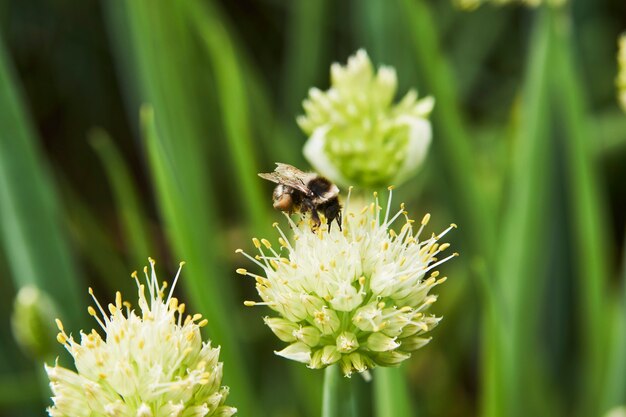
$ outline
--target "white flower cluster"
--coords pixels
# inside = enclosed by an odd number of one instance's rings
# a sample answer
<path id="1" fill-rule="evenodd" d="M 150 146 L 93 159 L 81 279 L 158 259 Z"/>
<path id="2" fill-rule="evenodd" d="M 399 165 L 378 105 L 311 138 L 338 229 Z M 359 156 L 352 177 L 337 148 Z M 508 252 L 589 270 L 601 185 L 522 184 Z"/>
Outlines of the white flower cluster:
<path id="1" fill-rule="evenodd" d="M 108 304 L 108 314 L 89 289 L 97 308 L 89 307 L 89 312 L 96 320 L 104 332 L 104 338 L 94 330 L 87 334 L 81 332 L 80 343 L 67 335 L 61 322 L 57 320 L 59 329 L 58 340 L 73 356 L 77 372 L 56 365 L 45 367 L 51 382 L 54 404 L 48 411 L 51 417 L 177 417 L 232 416 L 237 409 L 223 405 L 229 389 L 221 386 L 222 363 L 218 362 L 219 350 L 201 340 L 200 328 L 208 322 L 198 314 L 184 316 L 185 306 L 172 296 L 174 287 L 180 273 L 180 267 L 169 293 L 165 297 L 166 283 L 158 284 L 154 266 L 154 261 L 150 260 L 151 272 L 145 267 L 146 284 L 141 284 L 136 273 L 133 274 L 138 288 L 140 314 L 132 310 L 130 303 L 123 301 L 120 292 L 116 294 L 115 304 Z"/>
<path id="2" fill-rule="evenodd" d="M 395 68 L 382 66 L 375 74 L 372 63 L 364 50 L 360 50 L 350 57 L 346 66 L 335 63 L 331 67 L 331 88 L 325 92 L 313 87 L 309 92 L 309 98 L 302 103 L 306 114 L 298 117 L 297 122 L 309 138 L 303 150 L 304 154 L 316 171 L 341 185 L 357 185 L 363 188 L 374 188 L 400 183 L 421 165 L 426 155 L 431 139 L 431 127 L 428 117 L 434 106 L 434 100 L 430 97 L 418 100 L 416 91 L 409 91 L 399 103 L 393 104 L 397 88 L 397 79 Z"/>
<path id="3" fill-rule="evenodd" d="M 236 272 L 256 278 L 256 287 L 263 302 L 246 301 L 246 305 L 266 305 L 280 315 L 264 320 L 279 339 L 289 344 L 278 355 L 307 364 L 311 368 L 322 368 L 337 362 L 348 377 L 353 371 L 362 372 L 375 366 L 394 366 L 410 357 L 410 353 L 431 341 L 425 334 L 437 325 L 440 319 L 426 312 L 438 297 L 429 293 L 432 288 L 446 280 L 434 269 L 455 255 L 438 259 L 450 244 L 438 242 L 455 224 L 438 234 L 419 240 L 430 216 L 426 215 L 416 231 L 403 206 L 395 215 L 390 215 L 391 193 L 384 214 L 377 200 L 354 212 L 348 199 L 343 215 L 343 232 L 334 227 L 330 233 L 325 225 L 314 234 L 305 223 L 295 224 L 289 219 L 294 235 L 291 242 L 276 224 L 280 234 L 278 251 L 265 239 L 252 239 L 260 254 L 254 257 L 238 250 L 263 270 L 263 277 L 240 267 Z M 405 224 L 397 232 L 391 227 L 398 218 L 404 218 Z"/>

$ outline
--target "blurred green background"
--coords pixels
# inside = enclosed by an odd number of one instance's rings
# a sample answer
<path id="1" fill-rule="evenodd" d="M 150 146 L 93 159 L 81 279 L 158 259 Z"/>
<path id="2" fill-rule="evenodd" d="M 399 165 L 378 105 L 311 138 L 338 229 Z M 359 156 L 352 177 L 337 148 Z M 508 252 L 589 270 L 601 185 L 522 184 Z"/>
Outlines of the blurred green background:
<path id="1" fill-rule="evenodd" d="M 412 87 L 435 98 L 432 151 L 420 173 L 398 189 L 395 202 L 405 201 L 413 219 L 431 211 L 433 232 L 452 222 L 460 224 L 451 241 L 462 256 L 443 266 L 442 272 L 450 277 L 432 311 L 445 317 L 429 344 L 404 365 L 411 412 L 414 416 L 595 416 L 626 402 L 626 273 L 623 242 L 626 216 L 626 115 L 619 111 L 615 98 L 617 36 L 626 29 L 626 3 L 622 0 L 581 0 L 555 11 L 485 5 L 474 12 L 458 11 L 447 0 L 273 0 L 211 1 L 116 0 L 80 1 L 0 1 L 0 416 L 43 416 L 50 399 L 41 363 L 57 358 L 68 367 L 72 361 L 59 344 L 50 344 L 47 353 L 36 357 L 18 348 L 9 323 L 17 289 L 30 283 L 46 291 L 55 303 L 69 333 L 95 326 L 86 313 L 89 285 L 103 302 L 111 301 L 117 288 L 133 300 L 132 271 L 142 269 L 149 255 L 156 259 L 161 279 L 170 279 L 180 260 L 188 261 L 178 291 L 191 308 L 209 318 L 206 335 L 222 347 L 226 384 L 232 388 L 228 403 L 238 407 L 242 416 L 317 416 L 320 409 L 322 374 L 273 355 L 282 345 L 261 322 L 266 310 L 243 308 L 243 299 L 256 299 L 254 285 L 233 272 L 246 261 L 234 254 L 236 248 L 250 249 L 252 236 L 275 238 L 270 225 L 282 217 L 271 209 L 271 186 L 255 175 L 272 169 L 276 160 L 307 168 L 301 150 L 306 138 L 294 123 L 310 87 L 328 88 L 330 63 L 342 61 L 363 46 L 375 63 L 397 68 L 400 94 Z"/>

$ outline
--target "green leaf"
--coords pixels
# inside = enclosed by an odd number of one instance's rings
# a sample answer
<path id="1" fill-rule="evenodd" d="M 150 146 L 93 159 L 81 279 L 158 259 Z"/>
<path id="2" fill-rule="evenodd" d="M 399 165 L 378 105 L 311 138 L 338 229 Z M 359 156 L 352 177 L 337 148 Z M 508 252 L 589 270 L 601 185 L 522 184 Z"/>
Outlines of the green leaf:
<path id="1" fill-rule="evenodd" d="M 580 312 L 579 323 L 583 336 L 583 358 L 584 386 L 580 388 L 585 392 L 579 415 L 598 415 L 600 412 L 598 399 L 601 395 L 602 384 L 606 376 L 606 359 L 608 342 L 608 313 L 606 299 L 606 282 L 609 276 L 608 245 L 608 236 L 606 223 L 607 211 L 599 185 L 594 146 L 592 139 L 594 135 L 586 114 L 586 102 L 582 88 L 584 84 L 575 70 L 579 65 L 573 57 L 573 37 L 571 31 L 571 22 L 564 8 L 560 13 L 557 28 L 557 46 L 554 53 L 555 68 L 553 81 L 559 110 L 565 132 L 562 144 L 565 151 L 566 168 L 569 180 L 568 189 L 572 211 L 571 227 L 575 238 L 575 256 L 579 289 L 578 311 Z"/>
<path id="2" fill-rule="evenodd" d="M 492 410 L 493 415 L 545 415 L 546 400 L 539 405 L 527 399 L 534 397 L 532 390 L 542 385 L 533 382 L 532 375 L 539 367 L 537 354 L 530 358 L 527 353 L 536 349 L 534 336 L 539 330 L 539 309 L 528 308 L 544 298 L 545 284 L 542 263 L 545 259 L 545 250 L 539 243 L 543 237 L 549 210 L 548 187 L 551 183 L 551 145 L 548 133 L 550 125 L 549 90 L 549 72 L 552 50 L 552 16 L 545 10 L 541 10 L 536 16 L 523 92 L 519 133 L 513 152 L 514 159 L 502 227 L 502 233 L 498 240 L 501 244 L 496 266 L 496 275 L 503 290 L 505 314 L 498 323 L 496 343 L 505 343 L 501 348 L 503 364 L 492 370 L 501 373 L 501 379 L 492 380 L 491 384 L 504 386 L 492 389 L 504 397 L 502 404 L 506 409 Z M 535 410 L 536 406 L 543 406 L 544 410 Z M 487 403 L 494 403 L 496 399 L 488 399 Z"/>
<path id="3" fill-rule="evenodd" d="M 139 200 L 139 193 L 127 166 L 122 156 L 109 136 L 104 130 L 96 129 L 90 133 L 89 140 L 103 163 L 115 200 L 118 216 L 121 220 L 126 249 L 130 253 L 132 261 L 138 267 L 145 264 L 149 256 L 154 257 L 155 253 L 147 226 L 145 210 Z"/>
<path id="4" fill-rule="evenodd" d="M 200 37 L 213 66 L 213 71 L 216 78 L 217 94 L 221 111 L 222 121 L 227 137 L 226 142 L 230 151 L 231 165 L 236 177 L 235 185 L 241 197 L 240 201 L 245 210 L 249 223 L 257 228 L 267 227 L 270 223 L 267 206 L 259 203 L 268 199 L 262 191 L 262 183 L 256 175 L 259 171 L 255 159 L 255 143 L 252 138 L 251 119 L 249 112 L 249 101 L 244 79 L 245 75 L 233 43 L 229 37 L 225 27 L 197 2 L 186 2 L 188 18 Z"/>
<path id="5" fill-rule="evenodd" d="M 41 154 L 34 130 L 26 113 L 19 94 L 16 79 L 11 69 L 3 44 L 0 39 L 0 211 L 2 242 L 16 288 L 31 283 L 41 288 L 57 301 L 70 328 L 75 325 L 84 305 L 78 291 L 80 280 L 65 233 L 59 201 L 49 167 Z"/>
<path id="6" fill-rule="evenodd" d="M 192 190 L 186 185 L 194 179 L 183 177 L 184 170 L 178 166 L 166 151 L 166 141 L 156 125 L 152 108 L 146 106 L 142 109 L 141 116 L 145 142 L 160 209 L 166 228 L 168 239 L 178 255 L 187 261 L 182 282 L 185 286 L 192 303 L 203 312 L 209 321 L 207 326 L 213 342 L 222 346 L 220 359 L 225 363 L 224 383 L 230 386 L 232 399 L 241 413 L 252 408 L 251 389 L 245 373 L 246 369 L 233 326 L 233 313 L 230 308 L 234 305 L 230 281 L 219 260 L 222 251 L 219 245 L 219 232 L 210 213 L 209 205 L 198 204 L 198 190 Z"/>

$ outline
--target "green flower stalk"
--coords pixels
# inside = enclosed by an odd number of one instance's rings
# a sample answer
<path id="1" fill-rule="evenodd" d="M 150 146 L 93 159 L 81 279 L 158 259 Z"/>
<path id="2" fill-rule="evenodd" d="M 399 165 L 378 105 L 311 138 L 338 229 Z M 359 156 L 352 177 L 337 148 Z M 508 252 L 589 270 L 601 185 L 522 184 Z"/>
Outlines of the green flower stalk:
<path id="1" fill-rule="evenodd" d="M 303 105 L 306 115 L 299 116 L 297 121 L 302 130 L 309 136 L 303 151 L 306 158 L 316 171 L 341 185 L 356 185 L 362 188 L 373 189 L 402 182 L 420 167 L 427 153 L 431 139 L 431 126 L 428 117 L 434 106 L 434 101 L 430 96 L 419 100 L 416 91 L 409 91 L 399 103 L 393 104 L 397 88 L 397 78 L 395 69 L 383 66 L 375 73 L 372 63 L 364 50 L 360 50 L 349 59 L 346 67 L 335 63 L 331 67 L 331 88 L 325 92 L 313 87 Z"/>
<path id="2" fill-rule="evenodd" d="M 394 366 L 409 358 L 413 352 L 431 341 L 426 335 L 441 319 L 426 312 L 438 297 L 429 293 L 431 289 L 445 281 L 434 269 L 457 254 L 438 259 L 450 244 L 438 242 L 455 224 L 438 234 L 419 240 L 431 215 L 425 215 L 416 232 L 403 206 L 395 214 L 391 214 L 391 190 L 384 214 L 377 200 L 357 211 L 350 205 L 349 196 L 343 212 L 343 231 L 324 225 L 314 234 L 305 222 L 295 223 L 287 216 L 294 235 L 291 242 L 278 226 L 280 249 L 275 250 L 268 240 L 254 238 L 253 243 L 260 253 L 255 257 L 238 250 L 264 271 L 262 276 L 241 268 L 236 271 L 240 274 L 254 277 L 262 302 L 246 301 L 246 306 L 265 305 L 277 313 L 277 317 L 266 317 L 265 322 L 280 340 L 289 344 L 275 354 L 306 364 L 311 368 L 316 369 L 338 364 L 346 376 L 378 366 Z M 401 217 L 406 221 L 397 232 L 391 226 Z"/>
<path id="3" fill-rule="evenodd" d="M 57 320 L 59 331 L 58 340 L 73 356 L 77 372 L 58 366 L 45 366 L 51 382 L 54 405 L 47 410 L 52 417 L 177 417 L 232 416 L 237 410 L 224 404 L 229 388 L 221 386 L 222 363 L 218 362 L 220 350 L 201 340 L 200 329 L 208 322 L 198 314 L 184 316 L 185 306 L 172 296 L 182 264 L 166 297 L 167 282 L 158 283 L 153 262 L 150 258 L 150 272 L 144 267 L 146 283 L 141 284 L 136 273 L 132 274 L 138 289 L 138 312 L 117 292 L 114 304 L 108 304 L 108 314 L 90 291 L 97 308 L 89 307 L 89 314 L 95 318 L 104 333 L 104 338 L 95 329 L 88 333 L 81 332 L 80 344 L 66 333 L 61 322 Z"/>
<path id="4" fill-rule="evenodd" d="M 626 34 L 623 34 L 618 41 L 618 54 L 617 58 L 618 64 L 618 75 L 616 81 L 618 100 L 620 106 L 625 113 L 626 111 Z"/>

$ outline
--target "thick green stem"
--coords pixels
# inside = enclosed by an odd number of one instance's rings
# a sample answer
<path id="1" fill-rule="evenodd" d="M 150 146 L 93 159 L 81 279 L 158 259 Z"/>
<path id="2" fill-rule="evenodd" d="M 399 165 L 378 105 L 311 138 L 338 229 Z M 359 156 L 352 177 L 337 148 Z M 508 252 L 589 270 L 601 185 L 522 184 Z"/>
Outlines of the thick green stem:
<path id="1" fill-rule="evenodd" d="M 358 416 L 356 409 L 354 387 L 354 381 L 344 377 L 341 373 L 340 368 L 336 365 L 332 365 L 325 369 L 323 390 L 322 417 L 354 417 Z"/>
<path id="2" fill-rule="evenodd" d="M 376 417 L 392 417 L 415 416 L 415 412 L 411 412 L 405 376 L 402 368 L 386 368 L 382 367 L 375 370 L 374 381 L 374 387 L 376 398 Z"/>

